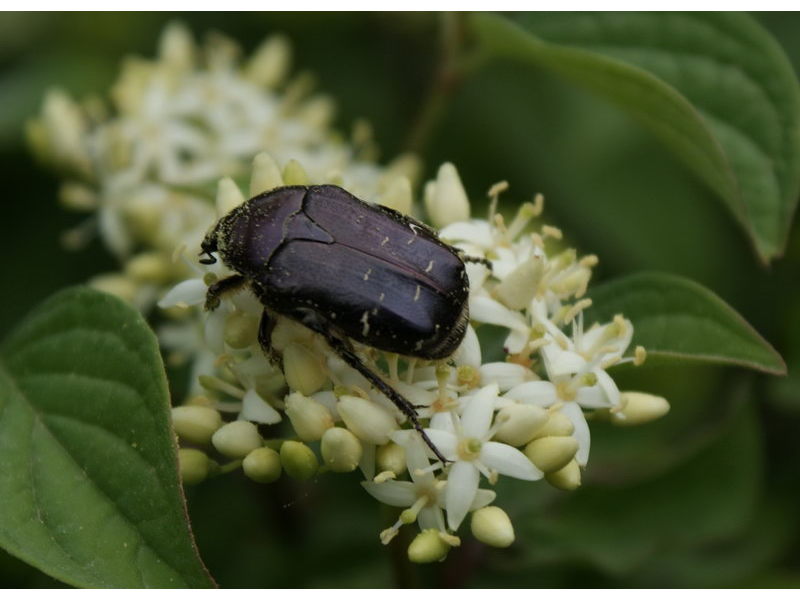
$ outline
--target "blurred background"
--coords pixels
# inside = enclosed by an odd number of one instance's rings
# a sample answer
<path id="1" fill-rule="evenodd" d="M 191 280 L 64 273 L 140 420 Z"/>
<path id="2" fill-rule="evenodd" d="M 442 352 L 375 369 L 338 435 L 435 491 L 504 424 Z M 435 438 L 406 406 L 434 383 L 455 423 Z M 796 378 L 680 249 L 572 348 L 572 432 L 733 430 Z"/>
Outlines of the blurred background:
<path id="1" fill-rule="evenodd" d="M 561 227 L 580 252 L 599 255 L 596 282 L 647 269 L 687 276 L 709 287 L 739 311 L 787 360 L 790 375 L 780 378 L 712 366 L 645 367 L 615 374 L 621 386 L 667 396 L 673 411 L 656 423 L 629 430 L 594 425 L 592 457 L 581 490 L 570 493 L 504 480 L 498 497 L 517 528 L 517 544 L 501 552 L 467 541 L 439 566 L 408 565 L 401 542 L 381 547 L 377 533 L 395 518 L 359 488 L 357 475 L 319 478 L 306 485 L 286 480 L 266 487 L 247 480 L 240 474 L 215 479 L 188 491 L 190 513 L 201 555 L 221 587 L 317 587 L 406 586 L 571 587 L 800 586 L 800 435 L 800 242 L 795 225 L 784 257 L 767 266 L 760 264 L 744 235 L 720 201 L 637 124 L 615 108 L 564 81 L 528 66 L 492 61 L 456 89 L 420 151 L 428 178 L 445 159 L 455 163 L 472 198 L 483 199 L 490 184 L 506 178 L 512 186 L 505 203 L 527 201 L 537 191 L 546 195 L 546 220 Z M 229 34 L 249 52 L 269 33 L 285 32 L 293 42 L 295 70 L 309 70 L 338 104 L 337 126 L 347 132 L 357 117 L 371 121 L 385 162 L 406 149 L 440 53 L 437 15 L 413 14 L 135 14 L 4 14 L 0 20 L 0 140 L 4 199 L 0 337 L 32 307 L 54 291 L 115 267 L 115 261 L 98 241 L 77 252 L 64 251 L 58 237 L 82 219 L 57 205 L 58 178 L 33 160 L 21 134 L 25 120 L 38 112 L 44 90 L 57 85 L 78 96 L 107 91 L 122 58 L 130 53 L 153 56 L 163 24 L 176 18 L 186 22 L 198 37 L 210 29 Z M 759 14 L 754 16 L 778 39 L 796 69 L 800 68 L 800 14 Z M 56 586 L 60 584 L 0 551 L 0 587 Z"/>

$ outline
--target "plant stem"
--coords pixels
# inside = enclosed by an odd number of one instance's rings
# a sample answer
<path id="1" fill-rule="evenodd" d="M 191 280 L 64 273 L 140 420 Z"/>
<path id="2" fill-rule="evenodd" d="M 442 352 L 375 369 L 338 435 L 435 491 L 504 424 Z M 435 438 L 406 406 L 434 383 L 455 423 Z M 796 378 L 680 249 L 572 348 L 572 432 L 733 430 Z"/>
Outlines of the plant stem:
<path id="1" fill-rule="evenodd" d="M 440 22 L 439 59 L 428 92 L 409 135 L 406 146 L 409 151 L 416 153 L 421 153 L 427 145 L 445 107 L 448 99 L 459 85 L 463 77 L 463 70 L 462 49 L 464 34 L 463 15 L 450 12 L 440 14 Z"/>

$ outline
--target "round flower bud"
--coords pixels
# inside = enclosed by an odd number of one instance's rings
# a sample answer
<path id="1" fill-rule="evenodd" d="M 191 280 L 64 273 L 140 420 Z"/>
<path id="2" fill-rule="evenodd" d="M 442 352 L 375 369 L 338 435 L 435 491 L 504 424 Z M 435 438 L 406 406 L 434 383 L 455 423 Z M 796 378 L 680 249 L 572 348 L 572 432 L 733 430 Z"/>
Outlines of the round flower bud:
<path id="1" fill-rule="evenodd" d="M 363 452 L 361 443 L 349 430 L 338 427 L 332 427 L 326 431 L 322 437 L 320 448 L 324 464 L 335 472 L 351 472 L 357 468 Z"/>
<path id="2" fill-rule="evenodd" d="M 670 410 L 670 406 L 668 402 L 665 398 L 649 394 L 638 392 L 623 392 L 621 395 L 622 410 L 610 413 L 610 420 L 614 425 L 623 426 L 631 426 L 643 424 L 657 419 L 663 416 Z"/>
<path id="3" fill-rule="evenodd" d="M 281 476 L 281 461 L 280 457 L 276 451 L 270 448 L 264 447 L 260 447 L 250 452 L 244 459 L 242 464 L 243 470 L 246 476 L 255 481 L 261 483 L 270 483 L 275 481 Z"/>
<path id="4" fill-rule="evenodd" d="M 178 450 L 178 457 L 180 474 L 184 485 L 195 485 L 205 480 L 208 475 L 210 467 L 210 461 L 207 455 L 202 451 L 195 449 L 187 449 L 183 448 Z"/>
<path id="5" fill-rule="evenodd" d="M 212 442 L 215 448 L 222 454 L 230 458 L 243 458 L 253 450 L 262 446 L 263 441 L 255 425 L 248 421 L 235 421 L 225 425 L 215 432 L 212 438 Z"/>
<path id="6" fill-rule="evenodd" d="M 333 419 L 331 413 L 326 407 L 312 399 L 307 397 L 300 393 L 294 392 L 286 397 L 285 402 L 286 406 L 285 411 L 289 418 L 295 431 L 300 439 L 304 441 L 316 441 L 322 438 L 324 433 L 333 426 Z"/>
<path id="7" fill-rule="evenodd" d="M 258 330 L 259 318 L 252 314 L 239 310 L 235 310 L 229 314 L 225 320 L 224 329 L 224 340 L 231 348 L 238 349 L 246 348 L 256 341 L 257 334 Z"/>
<path id="8" fill-rule="evenodd" d="M 537 430 L 534 436 L 535 439 L 553 436 L 570 436 L 574 431 L 574 426 L 567 416 L 560 412 L 551 412 L 547 421 L 542 427 Z"/>
<path id="9" fill-rule="evenodd" d="M 578 488 L 581 483 L 581 473 L 580 468 L 576 461 L 572 459 L 566 466 L 559 470 L 546 474 L 545 478 L 550 484 L 559 489 L 566 491 L 572 491 Z"/>
<path id="10" fill-rule="evenodd" d="M 396 475 L 399 475 L 407 470 L 405 449 L 401 446 L 393 442 L 391 442 L 377 448 L 376 453 L 376 462 L 379 472 L 391 471 Z"/>
<path id="11" fill-rule="evenodd" d="M 211 407 L 196 405 L 173 407 L 171 411 L 173 428 L 181 440 L 194 444 L 204 445 L 210 442 L 214 433 L 224 425 L 220 413 Z"/>
<path id="12" fill-rule="evenodd" d="M 450 547 L 441 537 L 437 529 L 428 529 L 418 534 L 408 547 L 408 557 L 411 562 L 418 563 L 428 563 L 440 561 L 446 557 Z"/>
<path id="13" fill-rule="evenodd" d="M 318 469 L 318 461 L 316 456 L 309 446 L 301 442 L 291 441 L 286 441 L 281 445 L 280 452 L 280 457 L 283 468 L 287 474 L 294 479 L 301 480 L 308 480 L 316 474 Z"/>
<path id="14" fill-rule="evenodd" d="M 550 436 L 534 440 L 527 445 L 524 451 L 529 460 L 541 470 L 546 473 L 557 471 L 569 463 L 574 457 L 578 449 L 578 442 L 572 436 Z"/>
<path id="15" fill-rule="evenodd" d="M 501 508 L 494 506 L 487 506 L 473 512 L 471 523 L 471 529 L 475 538 L 484 543 L 493 547 L 504 548 L 509 546 L 514 542 L 515 538 L 513 526 L 509 517 Z"/>
<path id="16" fill-rule="evenodd" d="M 537 406 L 528 404 L 512 404 L 501 409 L 498 414 L 497 421 L 502 423 L 494 436 L 496 440 L 517 447 L 524 445 L 533 439 L 536 433 L 548 420 L 547 410 Z"/>
<path id="17" fill-rule="evenodd" d="M 326 374 L 318 357 L 305 346 L 298 343 L 290 343 L 283 349 L 283 369 L 286 381 L 290 388 L 298 391 L 307 396 L 319 391 L 328 379 Z"/>
<path id="18" fill-rule="evenodd" d="M 355 396 L 344 395 L 340 397 L 337 407 L 339 414 L 346 425 L 360 440 L 373 444 L 380 445 L 386 444 L 389 440 L 389 435 L 398 428 L 396 421 L 390 413 L 370 400 Z"/>

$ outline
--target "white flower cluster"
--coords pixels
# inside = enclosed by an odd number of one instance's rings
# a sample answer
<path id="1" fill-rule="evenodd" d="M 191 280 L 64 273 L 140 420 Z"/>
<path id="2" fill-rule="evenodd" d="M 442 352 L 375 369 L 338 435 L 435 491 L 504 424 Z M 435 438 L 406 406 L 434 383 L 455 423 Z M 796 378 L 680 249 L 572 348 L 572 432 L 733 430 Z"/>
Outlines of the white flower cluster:
<path id="1" fill-rule="evenodd" d="M 192 342 L 199 353 L 197 381 L 203 389 L 186 405 L 175 409 L 176 432 L 187 442 L 211 445 L 256 481 L 274 481 L 283 469 L 293 477 L 309 478 L 324 470 L 347 472 L 360 469 L 365 477 L 364 488 L 381 502 L 404 509 L 395 525 L 382 532 L 381 539 L 388 544 L 402 525 L 417 522 L 423 531 L 408 551 L 412 560 L 437 560 L 460 541 L 456 534 L 468 513 L 473 512 L 472 533 L 487 543 L 504 547 L 514 541 L 512 522 L 500 508 L 491 505 L 496 493 L 480 487 L 481 478 L 493 486 L 501 475 L 531 481 L 542 479 L 561 489 L 575 489 L 589 457 L 590 437 L 586 413 L 622 424 L 638 424 L 657 418 L 669 409 L 664 399 L 645 394 L 620 392 L 606 369 L 625 362 L 641 363 L 645 356 L 641 347 L 625 358 L 634 328 L 622 315 L 584 330 L 583 311 L 592 303 L 584 297 L 596 257 L 578 258 L 573 250 L 547 251 L 562 233 L 546 224 L 531 232 L 529 223 L 542 212 L 542 198 L 522 206 L 508 226 L 495 208 L 504 184 L 492 187 L 489 220 L 469 220 L 469 202 L 455 167 L 446 163 L 426 189 L 426 206 L 442 227 L 439 237 L 488 264 L 469 262 L 471 324 L 461 345 L 449 360 L 433 362 L 401 357 L 356 344 L 358 356 L 414 405 L 429 437 L 448 462 L 442 465 L 394 405 L 330 349 L 322 337 L 288 319 L 279 316 L 271 338 L 272 349 L 281 358 L 282 370 L 265 356 L 255 336 L 263 307 L 247 288 L 224 296 L 218 309 L 204 315 L 203 339 Z M 209 285 L 229 274 L 217 263 L 174 287 L 159 303 L 162 308 L 203 305 Z M 506 328 L 505 362 L 484 362 L 477 331 L 484 323 Z M 274 425 L 286 417 L 292 426 L 291 441 L 263 441 L 254 423 Z M 227 209 L 245 201 L 237 188 L 220 184 L 217 205 Z M 191 480 L 202 480 L 214 466 L 191 449 Z M 252 176 L 253 182 L 265 181 L 262 171 L 276 172 L 273 159 L 260 154 Z M 224 424 L 219 411 L 237 411 L 237 420 Z M 309 443 L 319 444 L 320 463 Z M 195 432 L 205 423 L 202 437 Z"/>
<path id="2" fill-rule="evenodd" d="M 175 23 L 164 30 L 157 60 L 127 59 L 106 103 L 96 96 L 79 104 L 59 89 L 46 94 L 41 116 L 27 124 L 28 139 L 38 156 L 70 175 L 61 188 L 61 201 L 69 208 L 92 213 L 85 223 L 64 235 L 67 246 L 78 247 L 96 233 L 124 264 L 122 272 L 100 275 L 92 283 L 97 287 L 119 295 L 142 309 L 149 308 L 166 286 L 188 275 L 184 263 L 171 258 L 177 247 L 196 248 L 217 214 L 212 203 L 219 178 L 247 179 L 254 155 L 267 150 L 288 172 L 288 178 L 301 177 L 303 168 L 311 178 L 339 182 L 364 198 L 408 210 L 417 164 L 412 157 L 400 157 L 386 169 L 374 164 L 375 147 L 368 126 L 363 121 L 354 127 L 351 143 L 344 142 L 328 127 L 335 107 L 329 97 L 313 93 L 313 81 L 308 73 L 289 79 L 291 51 L 288 41 L 279 35 L 268 39 L 245 61 L 239 61 L 240 50 L 234 42 L 218 34 L 210 35 L 204 46 L 197 46 L 186 28 Z"/>
<path id="3" fill-rule="evenodd" d="M 102 238 L 124 261 L 124 271 L 97 279 L 95 283 L 145 308 L 157 298 L 167 321 L 158 334 L 171 356 L 192 360 L 191 386 L 187 401 L 173 409 L 173 424 L 181 442 L 181 472 L 187 485 L 240 467 L 250 479 L 268 484 L 283 475 L 306 480 L 325 472 L 362 472 L 364 489 L 379 501 L 403 509 L 396 523 L 380 534 L 388 544 L 404 524 L 417 523 L 421 531 L 407 549 L 411 561 L 440 561 L 459 542 L 458 531 L 469 513 L 475 538 L 501 548 L 514 542 L 513 526 L 490 488 L 503 476 L 532 481 L 542 479 L 565 491 L 578 487 L 591 450 L 587 417 L 624 425 L 644 423 L 668 412 L 667 400 L 646 394 L 619 391 L 607 369 L 625 362 L 642 363 L 645 350 L 637 348 L 627 357 L 634 326 L 622 316 L 585 329 L 583 312 L 591 303 L 585 295 L 596 258 L 563 248 L 559 229 L 533 222 L 541 215 L 543 199 L 522 205 L 508 224 L 496 208 L 506 183 L 491 188 L 488 219 L 470 219 L 470 203 L 455 166 L 445 163 L 424 189 L 424 207 L 442 239 L 483 262 L 468 262 L 470 324 L 460 348 L 446 361 L 424 361 L 354 344 L 359 358 L 417 408 L 426 433 L 448 462 L 441 464 L 394 404 L 339 358 L 319 335 L 280 315 L 271 334 L 272 356 L 266 357 L 256 337 L 263 307 L 246 287 L 223 295 L 218 309 L 202 311 L 208 287 L 229 274 L 221 261 L 208 267 L 184 258 L 184 251 L 196 253 L 204 233 L 223 215 L 252 196 L 288 184 L 335 183 L 368 201 L 383 203 L 409 215 L 412 211 L 413 160 L 405 158 L 382 170 L 328 131 L 329 101 L 321 97 L 303 98 L 305 78 L 286 83 L 289 46 L 279 37 L 267 41 L 245 65 L 236 61 L 236 46 L 219 36 L 199 50 L 184 29 L 173 25 L 163 35 L 159 60 L 127 63 L 113 92 L 115 117 L 95 101 L 80 106 L 59 92 L 48 95 L 42 118 L 30 125 L 31 140 L 41 155 L 72 171 L 62 195 L 68 205 L 95 211 Z M 506 329 L 504 361 L 485 363 L 479 334 L 487 324 Z M 359 133 L 353 144 L 369 146 Z M 266 426 L 275 439 L 262 438 Z"/>

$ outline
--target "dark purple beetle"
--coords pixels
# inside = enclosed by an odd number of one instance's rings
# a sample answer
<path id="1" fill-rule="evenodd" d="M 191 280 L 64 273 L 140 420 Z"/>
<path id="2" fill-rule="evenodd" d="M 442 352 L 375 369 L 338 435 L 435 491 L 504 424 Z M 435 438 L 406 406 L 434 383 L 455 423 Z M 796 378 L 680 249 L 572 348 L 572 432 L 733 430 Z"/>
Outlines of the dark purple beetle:
<path id="1" fill-rule="evenodd" d="M 442 462 L 447 462 L 421 429 L 414 406 L 360 360 L 351 347 L 351 339 L 380 350 L 423 359 L 448 358 L 459 346 L 467 329 L 469 283 L 463 260 L 458 251 L 443 242 L 426 225 L 386 207 L 365 203 L 336 185 L 280 187 L 255 197 L 224 216 L 203 240 L 201 253 L 209 257 L 200 261 L 208 265 L 217 261 L 211 253 L 218 252 L 224 263 L 237 273 L 209 287 L 206 304 L 208 311 L 217 307 L 222 294 L 248 284 L 265 307 L 259 330 L 259 343 L 269 355 L 272 324 L 269 311 L 291 318 L 323 336 L 334 351 L 398 406 Z"/>

